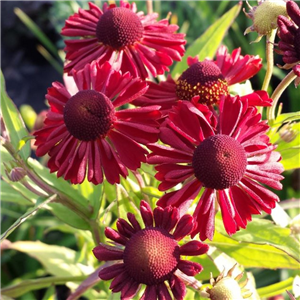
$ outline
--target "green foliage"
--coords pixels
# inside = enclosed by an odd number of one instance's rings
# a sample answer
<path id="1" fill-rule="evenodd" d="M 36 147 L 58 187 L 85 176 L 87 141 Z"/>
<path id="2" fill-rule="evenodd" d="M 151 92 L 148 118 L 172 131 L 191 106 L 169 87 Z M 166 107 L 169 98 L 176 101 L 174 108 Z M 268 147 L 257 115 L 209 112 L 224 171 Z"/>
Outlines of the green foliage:
<path id="1" fill-rule="evenodd" d="M 1 71 L 1 109 L 3 120 L 5 124 L 5 128 L 12 144 L 14 148 L 18 150 L 22 159 L 26 161 L 30 154 L 30 144 L 21 142 L 28 136 L 28 132 L 13 101 L 9 98 L 6 92 L 4 77 Z M 20 149 L 20 144 L 22 146 Z"/>

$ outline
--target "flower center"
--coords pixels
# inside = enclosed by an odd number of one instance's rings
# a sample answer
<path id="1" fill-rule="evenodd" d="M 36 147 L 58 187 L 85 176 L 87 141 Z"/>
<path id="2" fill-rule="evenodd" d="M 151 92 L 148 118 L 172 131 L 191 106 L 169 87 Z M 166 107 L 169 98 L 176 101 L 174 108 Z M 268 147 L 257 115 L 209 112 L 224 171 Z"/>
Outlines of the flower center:
<path id="1" fill-rule="evenodd" d="M 113 123 L 115 110 L 110 100 L 105 95 L 94 90 L 83 90 L 85 91 L 80 91 L 69 99 L 64 109 L 64 121 L 67 128 L 71 135 L 72 135 L 79 140 L 86 141 L 96 140 L 98 138 L 107 134 Z"/>
<path id="2" fill-rule="evenodd" d="M 124 252 L 124 261 L 125 267 L 128 273 L 135 281 L 148 285 L 152 285 L 161 283 L 166 280 L 168 280 L 176 269 L 180 259 L 179 246 L 172 236 L 166 231 L 160 228 L 147 228 L 136 233 L 127 243 Z"/>
<path id="3" fill-rule="evenodd" d="M 191 100 L 192 97 L 199 95 L 200 97 L 199 102 L 205 104 L 213 104 L 219 101 L 221 95 L 228 95 L 227 83 L 224 78 L 218 66 L 214 62 L 210 61 L 205 61 L 192 64 L 187 70 L 183 72 L 176 83 L 176 93 L 179 99 L 184 100 Z"/>
<path id="4" fill-rule="evenodd" d="M 300 60 L 300 28 L 298 28 L 294 38 L 294 47 L 297 54 L 297 58 Z"/>
<path id="5" fill-rule="evenodd" d="M 138 16 L 133 12 L 129 9 L 122 7 L 116 7 L 105 12 L 100 18 L 97 25 L 96 30 L 96 35 L 99 41 L 106 45 L 111 47 L 115 50 L 119 50 L 127 46 L 132 45 L 137 41 L 141 39 L 143 35 L 143 26 Z"/>
<path id="6" fill-rule="evenodd" d="M 202 182 L 205 187 L 218 190 L 226 189 L 237 184 L 244 174 L 247 164 L 247 160 L 245 151 L 241 144 L 231 137 L 226 135 L 218 134 L 205 139 L 197 148 L 194 153 L 192 163 L 195 175 L 200 182 Z"/>

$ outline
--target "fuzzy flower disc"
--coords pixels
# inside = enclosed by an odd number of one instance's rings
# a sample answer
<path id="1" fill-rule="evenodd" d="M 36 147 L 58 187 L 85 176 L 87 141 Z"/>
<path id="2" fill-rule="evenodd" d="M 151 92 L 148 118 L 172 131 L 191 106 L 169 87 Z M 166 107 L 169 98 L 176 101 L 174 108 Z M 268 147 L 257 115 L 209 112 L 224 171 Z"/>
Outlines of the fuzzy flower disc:
<path id="1" fill-rule="evenodd" d="M 220 99 L 220 95 L 227 95 L 228 93 L 227 84 L 222 73 L 220 69 L 214 62 L 210 61 L 204 61 L 192 64 L 186 71 L 185 70 L 179 78 L 176 84 L 176 93 L 179 99 L 185 100 L 189 100 L 195 96 L 200 95 L 200 102 L 206 104 L 211 104 L 215 103 Z"/>
<path id="2" fill-rule="evenodd" d="M 205 187 L 220 190 L 225 189 L 238 183 L 245 173 L 247 162 L 245 151 L 241 145 L 233 138 L 227 135 L 217 134 L 218 135 L 211 136 L 203 141 L 196 149 L 193 156 L 193 167 L 195 172 L 195 176 L 202 182 Z"/>
<path id="3" fill-rule="evenodd" d="M 96 140 L 98 137 L 105 136 L 111 127 L 113 121 L 115 110 L 110 100 L 103 94 L 93 90 L 87 90 L 83 91 L 80 91 L 69 99 L 64 109 L 64 121 L 69 132 L 76 138 L 83 141 L 89 141 Z"/>
<path id="4" fill-rule="evenodd" d="M 158 284 L 170 278 L 177 266 L 180 259 L 180 253 L 178 244 L 168 232 L 159 228 L 148 228 L 136 233 L 129 241 L 124 252 L 124 263 L 128 274 L 137 281 L 149 285 Z"/>
<path id="5" fill-rule="evenodd" d="M 141 39 L 143 35 L 143 26 L 138 16 L 132 11 L 126 8 L 122 7 L 117 7 L 107 11 L 100 17 L 96 29 L 96 35 L 99 41 L 106 45 L 118 50 L 133 44 Z"/>

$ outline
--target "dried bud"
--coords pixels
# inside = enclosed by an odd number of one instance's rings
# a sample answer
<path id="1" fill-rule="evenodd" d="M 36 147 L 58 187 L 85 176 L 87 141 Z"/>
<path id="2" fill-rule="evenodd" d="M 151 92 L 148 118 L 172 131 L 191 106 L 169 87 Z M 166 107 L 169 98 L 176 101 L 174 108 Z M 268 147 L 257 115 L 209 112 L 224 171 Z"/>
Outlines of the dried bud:
<path id="1" fill-rule="evenodd" d="M 258 38 L 253 42 L 258 42 L 263 36 L 269 34 L 272 30 L 277 28 L 277 19 L 279 15 L 287 16 L 286 5 L 286 0 L 262 0 L 257 2 L 259 6 L 251 7 L 247 1 L 246 2 L 250 10 L 248 13 L 244 10 L 245 15 L 253 21 L 253 25 L 247 28 L 244 33 L 245 34 L 256 31 L 258 34 Z"/>

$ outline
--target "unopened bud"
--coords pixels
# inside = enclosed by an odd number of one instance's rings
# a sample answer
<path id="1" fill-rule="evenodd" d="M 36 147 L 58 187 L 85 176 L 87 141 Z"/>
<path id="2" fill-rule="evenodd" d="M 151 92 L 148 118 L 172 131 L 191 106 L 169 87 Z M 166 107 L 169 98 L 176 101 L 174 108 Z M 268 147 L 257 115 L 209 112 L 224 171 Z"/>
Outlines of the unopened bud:
<path id="1" fill-rule="evenodd" d="M 25 177 L 26 173 L 26 172 L 23 168 L 19 167 L 15 167 L 9 172 L 8 176 L 11 181 L 16 182 L 21 180 Z"/>

